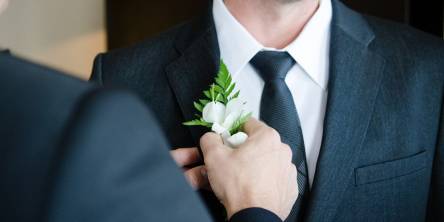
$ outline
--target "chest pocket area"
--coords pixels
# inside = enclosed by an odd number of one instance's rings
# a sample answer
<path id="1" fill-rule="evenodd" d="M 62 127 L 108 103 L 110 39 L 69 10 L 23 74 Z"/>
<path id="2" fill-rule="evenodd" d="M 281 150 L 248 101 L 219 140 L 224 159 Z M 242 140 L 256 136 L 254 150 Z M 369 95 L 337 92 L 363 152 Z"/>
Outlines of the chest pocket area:
<path id="1" fill-rule="evenodd" d="M 355 169 L 355 185 L 357 186 L 374 183 L 380 182 L 412 174 L 420 170 L 424 169 L 427 165 L 426 160 L 427 159 L 426 150 L 410 156 L 399 159 L 387 161 L 366 166 L 360 167 Z"/>

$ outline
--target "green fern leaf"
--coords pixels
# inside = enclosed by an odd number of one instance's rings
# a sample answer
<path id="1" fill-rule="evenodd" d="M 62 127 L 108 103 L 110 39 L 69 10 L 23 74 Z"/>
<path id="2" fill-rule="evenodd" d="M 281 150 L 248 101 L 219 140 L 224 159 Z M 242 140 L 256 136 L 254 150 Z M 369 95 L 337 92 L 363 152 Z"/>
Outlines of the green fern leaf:
<path id="1" fill-rule="evenodd" d="M 185 122 L 184 121 L 183 125 L 188 126 L 201 126 L 211 128 L 212 124 L 206 122 L 201 119 L 196 119 L 191 121 Z"/>
<path id="2" fill-rule="evenodd" d="M 202 113 L 205 106 L 209 103 L 213 101 L 222 103 L 226 106 L 230 100 L 238 98 L 240 91 L 235 92 L 232 96 L 232 94 L 235 89 L 236 84 L 232 82 L 233 80 L 231 75 L 225 63 L 221 59 L 219 70 L 214 80 L 216 82 L 210 85 L 208 90 L 203 91 L 205 98 L 203 99 L 199 99 L 199 102 L 194 102 L 193 104 L 196 109 L 197 110 Z M 210 128 L 212 127 L 212 124 L 204 121 L 201 115 L 196 114 L 197 119 L 183 123 L 184 125 L 189 126 L 202 126 Z M 249 118 L 251 115 L 251 113 L 242 117 L 235 122 L 233 129 L 230 130 L 230 132 L 237 133 L 243 125 Z"/>
<path id="3" fill-rule="evenodd" d="M 238 98 L 240 94 L 240 91 L 237 91 L 231 98 L 230 96 L 230 100 Z"/>
<path id="4" fill-rule="evenodd" d="M 202 105 L 204 108 L 208 103 L 212 102 L 210 100 L 202 99 L 199 100 L 199 101 Z"/>
<path id="5" fill-rule="evenodd" d="M 233 91 L 235 87 L 235 83 L 232 83 L 229 87 L 227 91 L 226 92 L 227 98 L 230 97 L 230 96 Z"/>
<path id="6" fill-rule="evenodd" d="M 206 90 L 208 91 L 205 91 L 203 92 L 206 97 L 211 100 L 212 99 L 210 91 Z"/>
<path id="7" fill-rule="evenodd" d="M 242 116 L 237 120 L 235 122 L 230 130 L 229 130 L 231 135 L 233 135 L 239 132 L 245 123 L 249 120 L 252 115 L 252 113 L 251 112 L 247 114 Z"/>
<path id="8" fill-rule="evenodd" d="M 196 109 L 197 110 L 201 112 L 203 112 L 203 106 L 200 104 L 196 102 L 192 103 L 194 104 L 194 106 Z"/>

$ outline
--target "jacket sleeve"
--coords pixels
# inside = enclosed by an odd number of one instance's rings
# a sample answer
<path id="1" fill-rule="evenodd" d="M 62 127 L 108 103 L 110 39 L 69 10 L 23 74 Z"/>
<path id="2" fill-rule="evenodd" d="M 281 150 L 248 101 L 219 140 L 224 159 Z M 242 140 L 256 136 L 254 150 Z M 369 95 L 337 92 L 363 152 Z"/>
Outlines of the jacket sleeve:
<path id="1" fill-rule="evenodd" d="M 49 200 L 48 221 L 74 222 L 78 221 L 89 222 L 148 221 L 185 221 L 208 222 L 210 218 L 204 206 L 197 195 L 187 183 L 180 170 L 170 157 L 166 141 L 155 120 L 142 102 L 130 93 L 122 90 L 106 90 L 98 89 L 82 101 L 67 128 L 61 147 L 63 151 L 57 159 L 59 163 L 53 177 L 53 187 Z"/>
<path id="2" fill-rule="evenodd" d="M 250 208 L 243 210 L 235 214 L 231 217 L 230 222 L 282 222 L 282 220 L 275 214 L 270 211 L 260 208 Z"/>
<path id="3" fill-rule="evenodd" d="M 97 55 L 94 61 L 92 73 L 90 79 L 90 81 L 100 85 L 103 85 L 102 74 L 102 64 L 103 54 L 98 54 L 100 55 Z"/>

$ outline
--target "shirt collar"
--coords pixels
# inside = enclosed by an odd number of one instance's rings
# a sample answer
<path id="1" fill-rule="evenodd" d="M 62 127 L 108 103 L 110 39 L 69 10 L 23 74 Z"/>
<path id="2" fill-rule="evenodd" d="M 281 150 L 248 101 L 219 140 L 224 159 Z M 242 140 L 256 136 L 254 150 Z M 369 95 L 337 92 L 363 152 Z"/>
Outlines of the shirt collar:
<path id="1" fill-rule="evenodd" d="M 322 88 L 326 89 L 328 81 L 329 53 L 330 37 L 330 29 L 332 17 L 332 9 L 331 0 L 321 0 L 320 5 L 318 9 L 297 38 L 281 51 L 287 51 L 297 62 L 300 66 L 310 77 L 315 82 Z M 259 51 L 264 50 L 277 50 L 265 47 L 254 38 L 235 18 L 229 11 L 222 0 L 213 0 L 213 15 L 217 33 L 221 56 L 227 66 L 234 76 L 238 75 L 240 72 Z"/>
<path id="2" fill-rule="evenodd" d="M 218 38 L 219 45 L 221 56 L 231 73 L 235 76 L 240 72 L 259 51 L 263 49 L 263 46 L 241 25 L 229 11 L 222 0 L 213 0 L 213 15 Z"/>

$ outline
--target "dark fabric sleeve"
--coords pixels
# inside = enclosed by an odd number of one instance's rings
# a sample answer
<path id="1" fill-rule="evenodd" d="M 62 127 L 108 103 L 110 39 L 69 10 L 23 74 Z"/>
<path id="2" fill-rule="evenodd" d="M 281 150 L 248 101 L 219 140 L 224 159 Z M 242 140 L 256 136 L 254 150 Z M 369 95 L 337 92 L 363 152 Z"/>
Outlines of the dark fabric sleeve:
<path id="1" fill-rule="evenodd" d="M 11 54 L 9 50 L 7 49 L 0 49 L 0 54 L 9 55 Z"/>
<path id="2" fill-rule="evenodd" d="M 91 82 L 94 82 L 100 85 L 103 85 L 102 74 L 102 62 L 103 54 L 98 54 L 100 55 L 97 55 L 94 61 L 92 73 L 90 79 Z"/>
<path id="3" fill-rule="evenodd" d="M 427 221 L 433 222 L 444 221 L 444 102 L 443 100 L 441 111 L 440 131 L 438 135 L 438 139 L 437 144 L 433 166 L 431 190 L 429 198 L 429 206 L 427 218 Z"/>
<path id="4" fill-rule="evenodd" d="M 282 222 L 282 220 L 275 214 L 267 210 L 260 208 L 249 208 L 238 212 L 231 217 L 230 222 Z"/>
<path id="5" fill-rule="evenodd" d="M 47 221 L 52 222 L 92 222 L 149 221 L 187 221 L 206 222 L 211 220 L 198 196 L 187 183 L 180 170 L 170 157 L 167 144 L 155 121 L 150 114 L 143 103 L 129 92 L 100 90 L 83 101 L 66 131 L 66 135 L 61 146 L 63 152 L 59 155 L 60 162 L 54 175 L 54 183 L 49 200 Z"/>

